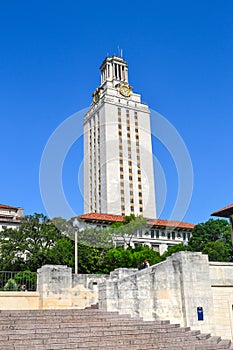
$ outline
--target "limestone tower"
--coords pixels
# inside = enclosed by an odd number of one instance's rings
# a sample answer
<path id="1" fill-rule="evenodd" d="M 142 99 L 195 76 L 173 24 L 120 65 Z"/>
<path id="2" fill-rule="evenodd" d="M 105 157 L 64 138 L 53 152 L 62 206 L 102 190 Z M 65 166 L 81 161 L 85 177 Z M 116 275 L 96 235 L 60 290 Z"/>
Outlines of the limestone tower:
<path id="1" fill-rule="evenodd" d="M 134 214 L 149 218 L 156 218 L 156 213 L 152 151 L 150 121 L 150 112 L 148 106 L 141 102 L 141 95 L 134 93 L 128 81 L 128 69 L 127 62 L 122 57 L 114 56 L 105 59 L 100 67 L 101 75 L 101 83 L 93 94 L 93 103 L 84 118 L 84 213 L 93 212 L 111 214 L 127 215 Z"/>

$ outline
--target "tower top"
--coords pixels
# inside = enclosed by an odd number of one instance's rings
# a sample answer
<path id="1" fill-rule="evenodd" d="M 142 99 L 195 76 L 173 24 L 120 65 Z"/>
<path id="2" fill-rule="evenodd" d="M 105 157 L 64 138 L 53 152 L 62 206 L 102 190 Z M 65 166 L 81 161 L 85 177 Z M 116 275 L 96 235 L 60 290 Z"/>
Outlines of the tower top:
<path id="1" fill-rule="evenodd" d="M 121 57 L 117 56 L 113 56 L 111 57 L 106 57 L 100 67 L 101 75 L 101 85 L 104 85 L 107 81 L 115 83 L 128 83 L 128 67 L 127 62 Z"/>

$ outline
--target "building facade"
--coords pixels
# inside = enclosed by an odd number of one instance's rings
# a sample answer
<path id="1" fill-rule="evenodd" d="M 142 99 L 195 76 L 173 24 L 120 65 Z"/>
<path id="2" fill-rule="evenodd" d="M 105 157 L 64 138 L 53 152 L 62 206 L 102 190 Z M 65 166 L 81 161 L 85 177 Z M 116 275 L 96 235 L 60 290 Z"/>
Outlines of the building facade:
<path id="1" fill-rule="evenodd" d="M 128 81 L 128 66 L 122 57 L 114 56 L 105 59 L 100 68 L 101 74 L 101 83 L 93 94 L 93 103 L 84 118 L 84 214 L 92 212 L 121 215 L 127 215 L 134 214 L 149 218 L 156 218 L 155 194 L 150 122 L 150 112 L 148 106 L 141 102 L 141 95 L 134 93 Z"/>
<path id="2" fill-rule="evenodd" d="M 14 207 L 2 204 L 0 204 L 0 231 L 1 231 L 5 228 L 15 228 L 19 227 L 24 211 L 24 209 L 22 208 Z"/>
<path id="3" fill-rule="evenodd" d="M 118 246 L 129 245 L 134 248 L 138 245 L 146 245 L 151 248 L 159 252 L 161 256 L 169 247 L 182 243 L 182 244 L 187 245 L 188 241 L 192 234 L 192 231 L 195 225 L 189 223 L 166 220 L 154 219 L 147 219 L 147 223 L 145 227 L 136 231 L 132 236 L 128 237 L 122 237 L 118 236 L 115 240 L 115 245 Z M 87 225 L 87 227 L 105 228 L 109 227 L 113 224 L 119 222 L 123 222 L 124 217 L 120 215 L 107 214 L 95 213 L 90 213 L 88 214 L 84 214 L 77 217 L 79 222 Z"/>

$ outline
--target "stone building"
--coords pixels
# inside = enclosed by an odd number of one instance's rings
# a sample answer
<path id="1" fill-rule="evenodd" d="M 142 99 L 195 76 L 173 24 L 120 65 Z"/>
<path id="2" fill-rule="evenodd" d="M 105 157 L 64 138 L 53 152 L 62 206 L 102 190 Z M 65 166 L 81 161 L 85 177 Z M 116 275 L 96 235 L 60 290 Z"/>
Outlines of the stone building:
<path id="1" fill-rule="evenodd" d="M 17 228 L 20 224 L 21 220 L 23 216 L 24 210 L 23 208 L 8 206 L 10 205 L 0 204 L 0 231 L 4 229 L 5 228 Z"/>
<path id="2" fill-rule="evenodd" d="M 157 219 L 147 219 L 147 224 L 145 228 L 140 230 L 137 230 L 130 239 L 130 246 L 134 247 L 139 244 L 148 246 L 152 248 L 162 254 L 166 251 L 168 247 L 173 246 L 180 243 L 186 244 L 191 236 L 193 229 L 195 225 L 188 223 Z M 93 227 L 100 228 L 107 228 L 112 224 L 118 222 L 123 222 L 125 216 L 119 215 L 95 213 L 90 213 L 88 214 L 84 214 L 77 217 L 80 222 Z M 120 238 L 114 243 L 117 245 L 124 245 L 125 240 Z"/>
<path id="3" fill-rule="evenodd" d="M 141 96 L 134 92 L 128 80 L 128 69 L 127 62 L 122 57 L 114 56 L 105 59 L 100 68 L 101 74 L 101 83 L 93 94 L 93 103 L 84 118 L 84 213 L 96 212 L 109 214 L 128 215 L 133 214 L 151 218 L 156 218 L 156 213 L 154 179 L 150 122 L 150 112 L 148 106 L 141 102 Z"/>
<path id="4" fill-rule="evenodd" d="M 107 227 L 113 223 L 123 221 L 123 217 L 133 214 L 147 218 L 147 227 L 143 230 L 138 230 L 133 236 L 129 244 L 134 247 L 138 244 L 145 244 L 162 253 L 170 246 L 180 243 L 186 243 L 190 237 L 194 225 L 188 223 L 164 220 L 158 220 L 156 214 L 156 198 L 154 182 L 154 175 L 149 106 L 141 102 L 141 95 L 134 92 L 133 87 L 129 84 L 127 63 L 122 57 L 112 56 L 105 59 L 100 67 L 101 81 L 93 94 L 93 101 L 89 110 L 84 117 L 84 215 L 79 215 L 78 220 L 97 227 Z M 115 245 L 122 245 L 125 241 L 118 239 Z"/>

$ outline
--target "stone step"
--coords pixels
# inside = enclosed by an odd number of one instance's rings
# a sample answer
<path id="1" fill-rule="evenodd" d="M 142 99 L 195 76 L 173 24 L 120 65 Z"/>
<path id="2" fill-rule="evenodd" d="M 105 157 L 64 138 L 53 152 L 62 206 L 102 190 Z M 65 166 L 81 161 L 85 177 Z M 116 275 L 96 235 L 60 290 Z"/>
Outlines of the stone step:
<path id="1" fill-rule="evenodd" d="M 128 336 L 118 335 L 118 338 L 114 335 L 104 337 L 96 337 L 96 335 L 91 333 L 81 337 L 77 334 L 75 338 L 74 333 L 72 338 L 69 333 L 63 334 L 60 338 L 58 335 L 55 338 L 48 333 L 44 334 L 37 334 L 38 339 L 34 339 L 29 335 L 26 336 L 25 334 L 20 338 L 16 335 L 9 336 L 8 341 L 1 341 L 2 348 L 5 345 L 15 344 L 17 340 L 17 345 L 31 346 L 40 345 L 44 344 L 45 346 L 53 344 L 55 349 L 57 346 L 57 344 L 68 346 L 69 345 L 76 346 L 77 343 L 84 348 L 91 348 L 98 345 L 101 349 L 103 345 L 104 346 L 108 346 L 112 344 L 124 345 L 128 346 L 142 344 L 146 344 L 154 347 L 155 340 L 157 345 L 169 344 L 174 346 L 182 342 L 182 344 L 189 348 L 196 344 L 197 338 L 196 340 L 195 336 L 191 337 L 187 335 L 186 339 L 178 335 L 174 337 L 170 337 L 169 334 L 165 334 L 164 337 L 159 337 L 156 333 L 152 334 L 149 333 L 145 334 L 136 334 Z M 204 341 L 204 337 L 202 341 Z"/>
<path id="2" fill-rule="evenodd" d="M 188 327 L 181 327 L 177 324 L 172 324 L 168 321 L 142 321 L 142 319 L 132 318 L 128 315 L 120 315 L 116 312 L 108 313 L 97 309 L 74 310 L 36 310 L 14 311 L 0 311 L 0 337 L 1 345 L 0 349 L 7 350 L 49 350 L 69 350 L 73 349 L 86 350 L 111 350 L 115 349 L 124 350 L 208 350 L 232 349 L 230 340 L 223 340 L 219 337 L 211 337 L 210 334 L 201 334 L 200 331 L 192 330 Z"/>
<path id="3" fill-rule="evenodd" d="M 118 322 L 114 321 L 109 322 L 105 321 L 101 322 L 92 320 L 91 322 L 80 322 L 68 323 L 64 322 L 58 323 L 35 323 L 37 324 L 31 323 L 25 323 L 27 324 L 19 323 L 16 324 L 14 323 L 2 325 L 0 327 L 0 331 L 13 330 L 21 330 L 19 329 L 31 330 L 40 328 L 43 329 L 55 329 L 60 328 L 61 330 L 64 328 L 76 328 L 80 330 L 85 330 L 85 327 L 88 327 L 90 329 L 97 329 L 95 330 L 101 329 L 104 327 L 110 328 L 111 327 L 115 327 L 115 329 L 119 331 L 122 329 L 127 330 L 132 330 L 136 329 L 141 330 L 145 329 L 166 331 L 167 330 L 185 332 L 191 329 L 188 327 L 181 327 L 177 324 L 166 325 L 156 324 L 144 324 L 143 322 L 139 323 L 133 322 L 128 322 L 123 321 L 119 324 Z"/>
<path id="4" fill-rule="evenodd" d="M 75 342 L 79 340 L 85 341 L 90 338 L 96 341 L 102 340 L 104 338 L 105 340 L 118 339 L 132 339 L 130 338 L 139 339 L 144 338 L 151 339 L 155 339 L 158 341 L 163 341 L 165 338 L 168 342 L 170 338 L 172 342 L 175 341 L 183 339 L 186 340 L 197 340 L 195 336 L 191 336 L 188 334 L 182 334 L 176 333 L 172 334 L 171 332 L 166 333 L 150 332 L 137 333 L 135 332 L 128 333 L 127 331 L 124 333 L 110 332 L 108 333 L 105 331 L 101 333 L 92 332 L 82 333 L 80 334 L 79 332 L 71 333 L 67 330 L 64 332 L 40 332 L 40 331 L 32 333 L 30 332 L 24 333 L 26 332 L 17 333 L 17 332 L 10 334 L 11 333 L 2 334 L 0 338 L 1 341 L 6 341 L 23 340 L 30 339 L 28 340 L 46 339 L 50 338 L 51 339 L 62 339 L 69 338 L 70 341 Z"/>
<path id="5" fill-rule="evenodd" d="M 169 339 L 171 338 L 160 340 L 157 339 L 140 337 L 141 338 L 132 337 L 128 339 L 122 339 L 113 337 L 115 338 L 109 339 L 108 338 L 104 339 L 98 340 L 94 338 L 84 341 L 81 338 L 78 342 L 76 341 L 70 341 L 70 339 L 54 339 L 48 338 L 47 340 L 43 339 L 23 339 L 16 342 L 10 340 L 6 342 L 1 342 L 1 348 L 5 350 L 5 346 L 23 346 L 32 349 L 36 346 L 42 346 L 46 349 L 50 347 L 53 349 L 74 348 L 78 348 L 89 349 L 97 348 L 101 349 L 107 347 L 114 346 L 114 348 L 118 348 L 120 346 L 126 349 L 131 349 L 131 346 L 141 346 L 141 347 L 145 345 L 152 348 L 157 349 L 163 348 L 164 346 L 172 348 L 176 348 L 177 344 L 181 344 L 179 346 L 180 349 L 182 343 L 182 348 L 189 349 L 197 345 L 195 340 L 187 340 L 185 341 L 181 338 Z M 200 349 L 212 349 L 213 347 L 207 347 L 203 344 L 197 348 Z M 227 349 L 225 347 L 220 349 Z"/>

